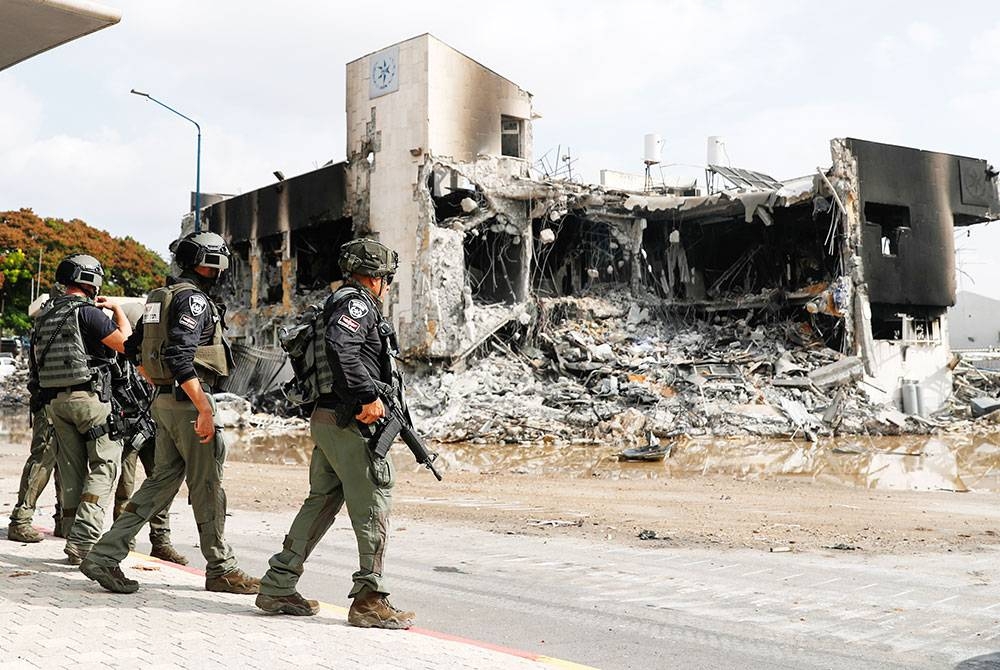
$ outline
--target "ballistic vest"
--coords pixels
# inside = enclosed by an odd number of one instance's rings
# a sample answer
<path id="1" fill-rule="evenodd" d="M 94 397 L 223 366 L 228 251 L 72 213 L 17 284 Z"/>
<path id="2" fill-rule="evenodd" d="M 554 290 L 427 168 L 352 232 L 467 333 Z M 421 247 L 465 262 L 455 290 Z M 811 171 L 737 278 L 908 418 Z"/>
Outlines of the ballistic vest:
<path id="1" fill-rule="evenodd" d="M 40 389 L 64 388 L 78 385 L 92 380 L 94 372 L 82 335 L 77 310 L 85 305 L 94 304 L 91 300 L 75 295 L 62 295 L 53 299 L 36 318 L 33 350 Z"/>
<path id="2" fill-rule="evenodd" d="M 183 281 L 164 287 L 158 288 L 151 292 L 147 298 L 143 319 L 143 338 L 141 352 L 141 364 L 153 383 L 157 385 L 169 385 L 175 382 L 174 374 L 163 359 L 165 349 L 169 343 L 168 334 L 168 318 L 170 307 L 176 294 L 183 290 L 194 290 L 204 295 L 203 291 L 193 283 Z M 199 345 L 196 349 L 193 363 L 200 380 L 214 386 L 222 377 L 229 376 L 229 367 L 228 358 L 223 340 L 223 328 L 216 305 L 206 295 L 206 301 L 216 324 L 211 343 L 207 345 Z"/>

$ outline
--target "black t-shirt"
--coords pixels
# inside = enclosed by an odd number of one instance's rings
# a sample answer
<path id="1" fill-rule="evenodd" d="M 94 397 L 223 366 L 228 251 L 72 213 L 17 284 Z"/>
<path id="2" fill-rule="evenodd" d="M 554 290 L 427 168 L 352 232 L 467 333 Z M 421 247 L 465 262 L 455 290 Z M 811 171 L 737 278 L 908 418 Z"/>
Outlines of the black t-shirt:
<path id="1" fill-rule="evenodd" d="M 97 358 L 108 359 L 114 357 L 114 351 L 103 345 L 101 341 L 117 330 L 117 325 L 107 316 L 103 310 L 93 305 L 87 304 L 78 309 L 78 315 L 81 333 L 88 355 Z"/>

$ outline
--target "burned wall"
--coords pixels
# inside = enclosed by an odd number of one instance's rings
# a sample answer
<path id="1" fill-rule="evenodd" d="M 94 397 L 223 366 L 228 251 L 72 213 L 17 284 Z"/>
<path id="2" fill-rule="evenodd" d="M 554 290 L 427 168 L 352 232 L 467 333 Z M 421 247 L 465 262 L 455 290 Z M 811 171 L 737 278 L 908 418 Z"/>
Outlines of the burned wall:
<path id="1" fill-rule="evenodd" d="M 1000 212 L 995 175 L 983 160 L 852 139 L 846 142 L 857 161 L 863 224 L 862 250 L 871 303 L 898 306 L 917 306 L 945 308 L 954 304 L 956 288 L 953 227 L 989 220 Z"/>
<path id="2" fill-rule="evenodd" d="M 203 220 L 208 229 L 221 235 L 233 244 L 301 228 L 321 225 L 350 216 L 347 204 L 347 176 L 345 163 L 336 163 L 220 202 L 204 209 Z"/>
<path id="3" fill-rule="evenodd" d="M 512 82 L 437 39 L 427 35 L 429 83 L 428 98 L 429 150 L 439 156 L 449 156 L 458 161 L 474 161 L 478 155 L 509 156 L 531 162 L 531 95 Z"/>

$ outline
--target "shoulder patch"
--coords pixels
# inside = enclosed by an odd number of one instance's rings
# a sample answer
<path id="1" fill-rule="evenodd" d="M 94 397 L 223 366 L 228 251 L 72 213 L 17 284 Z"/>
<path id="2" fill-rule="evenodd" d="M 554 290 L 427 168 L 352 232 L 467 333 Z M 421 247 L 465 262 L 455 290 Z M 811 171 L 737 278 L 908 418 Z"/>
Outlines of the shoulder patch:
<path id="1" fill-rule="evenodd" d="M 147 303 L 144 308 L 143 322 L 149 324 L 155 324 L 160 323 L 161 303 Z"/>
<path id="2" fill-rule="evenodd" d="M 180 316 L 178 320 L 179 324 L 190 330 L 194 330 L 198 325 L 198 321 L 190 315 L 185 314 Z"/>
<path id="3" fill-rule="evenodd" d="M 208 307 L 207 301 L 203 295 L 195 294 L 189 298 L 189 305 L 191 313 L 196 317 L 202 315 Z"/>
<path id="4" fill-rule="evenodd" d="M 361 299 L 351 299 L 349 302 L 348 309 L 351 317 L 358 319 L 363 317 L 369 313 L 369 308 Z"/>
<path id="5" fill-rule="evenodd" d="M 356 321 L 346 315 L 341 315 L 337 322 L 341 327 L 350 332 L 357 333 L 360 328 L 360 324 Z"/>

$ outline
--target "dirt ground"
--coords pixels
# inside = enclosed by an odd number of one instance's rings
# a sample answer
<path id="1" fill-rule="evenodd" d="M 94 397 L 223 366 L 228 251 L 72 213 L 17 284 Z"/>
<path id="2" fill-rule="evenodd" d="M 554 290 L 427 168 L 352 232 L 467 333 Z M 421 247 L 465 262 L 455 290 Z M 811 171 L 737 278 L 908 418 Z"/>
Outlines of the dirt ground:
<path id="1" fill-rule="evenodd" d="M 446 473 L 444 482 L 437 482 L 426 470 L 399 474 L 395 490 L 397 526 L 408 518 L 462 524 L 499 533 L 572 536 L 599 542 L 612 542 L 640 546 L 707 546 L 805 551 L 828 549 L 877 553 L 912 553 L 924 551 L 969 550 L 1000 543 L 1000 514 L 995 493 L 975 493 L 874 491 L 822 482 L 777 478 L 745 480 L 708 476 L 677 479 L 624 480 L 507 474 Z M 227 493 L 232 507 L 272 511 L 293 511 L 307 492 L 307 470 L 303 467 L 230 462 L 227 466 Z M 639 540 L 641 531 L 652 531 L 657 539 Z"/>
<path id="2" fill-rule="evenodd" d="M 536 472 L 523 459 L 511 467 L 492 467 L 464 473 L 460 467 L 445 467 L 445 480 L 438 483 L 428 471 L 417 468 L 405 448 L 398 446 L 392 451 L 397 465 L 396 526 L 405 525 L 407 519 L 457 524 L 508 534 L 573 536 L 593 541 L 643 546 L 706 546 L 803 551 L 838 550 L 898 554 L 926 551 L 970 550 L 1000 543 L 1000 494 L 996 485 L 984 487 L 978 478 L 975 492 L 881 490 L 848 483 L 852 478 L 830 479 L 829 472 L 864 457 L 838 454 L 836 449 L 812 449 L 815 476 L 790 476 L 751 472 L 702 474 L 694 448 L 677 454 L 659 469 L 628 472 L 601 459 L 593 466 L 563 472 L 547 469 Z M 295 455 L 290 464 L 249 462 L 261 454 L 259 444 L 241 452 L 238 442 L 226 467 L 226 489 L 231 508 L 294 513 L 307 493 L 307 439 L 294 439 L 294 450 L 285 445 L 280 453 Z M 0 475 L 15 489 L 30 438 L 26 423 L 9 415 L 0 425 Z M 967 455 L 974 450 L 986 454 L 991 464 L 998 449 L 972 440 L 945 449 L 948 454 L 958 453 L 960 463 L 973 462 Z M 463 452 L 451 447 L 450 463 L 471 463 L 482 448 L 468 445 Z M 928 445 L 899 444 L 877 446 L 881 449 L 929 450 Z M 9 510 L 16 497 L 16 490 L 5 490 L 0 510 Z M 748 446 L 728 442 L 726 448 L 751 460 Z M 535 460 L 538 448 L 524 446 L 522 456 Z M 549 458 L 569 458 L 570 452 L 551 451 Z M 980 461 L 980 471 L 993 472 L 994 466 Z M 802 448 L 793 444 L 786 452 L 801 454 Z M 711 453 L 717 458 L 723 450 L 716 444 Z M 952 474 L 941 482 L 961 481 Z"/>

